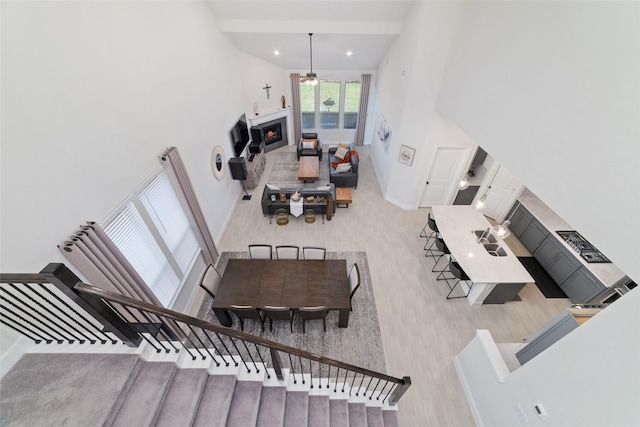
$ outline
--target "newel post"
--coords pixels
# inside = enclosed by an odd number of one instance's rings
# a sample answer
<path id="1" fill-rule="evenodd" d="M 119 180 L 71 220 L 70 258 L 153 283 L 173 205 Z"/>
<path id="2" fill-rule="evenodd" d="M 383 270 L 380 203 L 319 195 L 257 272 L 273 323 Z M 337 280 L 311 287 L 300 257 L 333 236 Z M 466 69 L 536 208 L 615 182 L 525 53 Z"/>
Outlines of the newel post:
<path id="1" fill-rule="evenodd" d="M 390 397 L 388 402 L 390 406 L 395 406 L 403 395 L 409 388 L 411 385 L 411 377 L 405 376 L 402 380 L 403 382 L 396 387 Z"/>
<path id="2" fill-rule="evenodd" d="M 49 282 L 54 285 L 70 299 L 90 315 L 104 327 L 103 331 L 112 333 L 130 347 L 136 347 L 141 343 L 142 339 L 136 331 L 126 322 L 121 318 L 98 297 L 87 295 L 78 294 L 73 288 L 77 283 L 82 282 L 75 274 L 62 263 L 49 263 L 39 274 Z"/>

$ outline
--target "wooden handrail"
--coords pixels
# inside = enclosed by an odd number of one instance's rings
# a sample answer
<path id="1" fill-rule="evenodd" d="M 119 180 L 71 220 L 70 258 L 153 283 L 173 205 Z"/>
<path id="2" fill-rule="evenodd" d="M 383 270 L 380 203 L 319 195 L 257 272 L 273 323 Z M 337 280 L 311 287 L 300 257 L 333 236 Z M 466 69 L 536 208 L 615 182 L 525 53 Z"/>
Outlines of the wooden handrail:
<path id="1" fill-rule="evenodd" d="M 164 317 L 193 326 L 218 333 L 254 344 L 300 357 L 370 377 L 402 385 L 407 385 L 411 384 L 409 376 L 401 379 L 329 358 L 262 338 L 186 315 L 182 313 L 159 307 L 149 303 L 131 298 L 80 282 L 73 286 L 75 290 L 82 294 L 89 295 L 127 306 L 146 311 L 146 312 Z"/>

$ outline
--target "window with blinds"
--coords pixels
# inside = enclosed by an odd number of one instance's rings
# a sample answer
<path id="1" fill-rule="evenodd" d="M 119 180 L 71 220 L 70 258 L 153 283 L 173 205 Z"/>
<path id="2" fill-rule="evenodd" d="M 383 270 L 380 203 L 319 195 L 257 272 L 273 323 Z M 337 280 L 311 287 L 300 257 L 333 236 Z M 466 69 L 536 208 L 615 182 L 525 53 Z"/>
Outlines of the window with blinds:
<path id="1" fill-rule="evenodd" d="M 200 249 L 185 213 L 166 173 L 161 169 L 144 185 L 129 198 L 103 227 L 106 233 L 127 259 L 165 307 L 169 307 L 189 269 L 190 265 Z"/>

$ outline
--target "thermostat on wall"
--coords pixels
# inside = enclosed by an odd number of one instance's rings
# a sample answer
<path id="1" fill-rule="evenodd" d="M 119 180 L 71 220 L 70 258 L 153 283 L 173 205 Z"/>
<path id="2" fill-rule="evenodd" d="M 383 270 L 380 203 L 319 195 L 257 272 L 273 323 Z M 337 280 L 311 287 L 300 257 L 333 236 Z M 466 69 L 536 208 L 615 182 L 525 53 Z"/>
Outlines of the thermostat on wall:
<path id="1" fill-rule="evenodd" d="M 533 404 L 535 413 L 541 418 L 548 418 L 548 414 L 540 401 L 535 401 Z"/>

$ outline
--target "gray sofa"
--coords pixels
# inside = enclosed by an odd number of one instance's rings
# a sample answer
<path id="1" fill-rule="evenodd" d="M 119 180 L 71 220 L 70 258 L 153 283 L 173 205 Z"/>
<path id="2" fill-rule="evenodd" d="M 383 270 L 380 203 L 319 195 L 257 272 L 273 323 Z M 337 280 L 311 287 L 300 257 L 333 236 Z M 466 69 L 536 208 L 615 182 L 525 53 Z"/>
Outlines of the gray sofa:
<path id="1" fill-rule="evenodd" d="M 357 188 L 358 180 L 358 176 L 359 162 L 356 156 L 352 155 L 350 159 L 351 169 L 349 172 L 344 172 L 338 173 L 334 167 L 333 169 L 332 163 L 340 161 L 340 159 L 336 158 L 335 153 L 338 147 L 331 147 L 328 151 L 328 156 L 330 176 L 330 182 L 334 184 L 337 187 L 352 187 Z M 355 150 L 355 146 L 352 142 L 349 146 L 350 150 Z"/>

